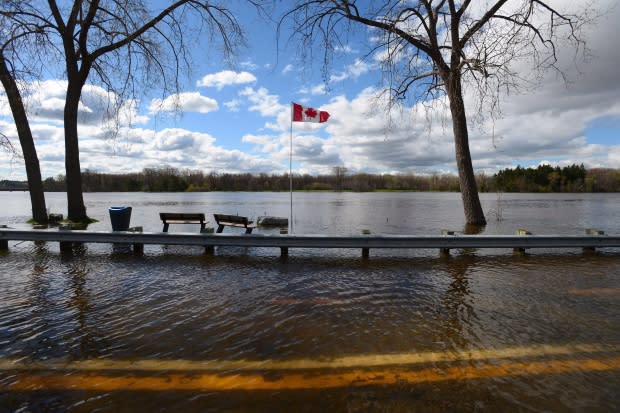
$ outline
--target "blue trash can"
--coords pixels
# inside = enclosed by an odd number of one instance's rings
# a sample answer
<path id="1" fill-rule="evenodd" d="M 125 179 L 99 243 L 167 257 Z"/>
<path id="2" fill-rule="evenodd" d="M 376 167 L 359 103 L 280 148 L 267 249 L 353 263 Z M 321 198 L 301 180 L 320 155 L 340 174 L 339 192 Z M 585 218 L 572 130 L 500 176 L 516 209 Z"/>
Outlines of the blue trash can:
<path id="1" fill-rule="evenodd" d="M 114 206 L 109 208 L 109 213 L 113 231 L 125 231 L 129 229 L 132 207 L 128 206 Z"/>

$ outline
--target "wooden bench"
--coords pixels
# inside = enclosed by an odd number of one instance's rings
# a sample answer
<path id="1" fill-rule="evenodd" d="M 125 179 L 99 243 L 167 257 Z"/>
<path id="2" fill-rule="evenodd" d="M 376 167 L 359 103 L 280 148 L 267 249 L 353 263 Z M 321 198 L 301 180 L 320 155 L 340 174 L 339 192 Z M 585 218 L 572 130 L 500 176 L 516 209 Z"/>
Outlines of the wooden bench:
<path id="1" fill-rule="evenodd" d="M 250 219 L 249 221 L 247 217 L 234 215 L 214 214 L 214 218 L 217 224 L 218 224 L 217 233 L 221 233 L 226 225 L 227 226 L 246 228 L 245 234 L 251 234 L 253 229 L 257 227 L 253 223 Z"/>
<path id="2" fill-rule="evenodd" d="M 169 213 L 163 212 L 159 214 L 163 224 L 163 232 L 168 232 L 169 224 L 200 224 L 201 231 L 203 231 L 207 222 L 205 219 L 205 213 Z"/>

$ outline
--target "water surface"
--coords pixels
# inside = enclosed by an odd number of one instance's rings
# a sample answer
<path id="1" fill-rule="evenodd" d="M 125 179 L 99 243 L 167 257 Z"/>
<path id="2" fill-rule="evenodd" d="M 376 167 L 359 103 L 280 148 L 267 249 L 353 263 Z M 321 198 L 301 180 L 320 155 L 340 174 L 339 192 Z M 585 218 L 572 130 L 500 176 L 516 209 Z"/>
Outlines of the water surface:
<path id="1" fill-rule="evenodd" d="M 436 251 L 373 251 L 367 261 L 355 250 L 291 250 L 287 259 L 280 258 L 278 249 L 220 248 L 212 255 L 204 255 L 201 248 L 146 246 L 144 256 L 135 256 L 106 245 L 86 245 L 69 255 L 61 254 L 54 243 L 13 242 L 0 260 L 0 411 L 128 412 L 133 411 L 405 411 L 617 411 L 620 407 L 620 257 L 614 249 L 583 255 L 581 251 L 535 251 L 519 257 L 506 250 L 458 250 L 441 259 Z M 458 194 L 412 193 L 298 193 L 294 195 L 295 233 L 358 233 L 361 229 L 394 234 L 438 234 L 443 227 L 459 231 L 465 228 Z M 484 210 L 501 209 L 501 220 L 490 219 L 485 233 L 511 234 L 524 227 L 536 233 L 582 234 L 585 227 L 600 228 L 611 234 L 620 234 L 620 195 L 588 194 L 549 195 L 511 194 L 483 194 Z M 289 193 L 85 194 L 88 214 L 101 220 L 88 229 L 109 230 L 108 206 L 132 205 L 132 225 L 142 225 L 146 231 L 161 231 L 158 212 L 236 213 L 256 218 L 261 215 L 288 216 Z M 3 222 L 19 228 L 28 217 L 27 194 L 1 193 Z M 51 212 L 64 212 L 63 194 L 47 194 Z M 171 231 L 198 231 L 192 226 L 171 226 Z"/>

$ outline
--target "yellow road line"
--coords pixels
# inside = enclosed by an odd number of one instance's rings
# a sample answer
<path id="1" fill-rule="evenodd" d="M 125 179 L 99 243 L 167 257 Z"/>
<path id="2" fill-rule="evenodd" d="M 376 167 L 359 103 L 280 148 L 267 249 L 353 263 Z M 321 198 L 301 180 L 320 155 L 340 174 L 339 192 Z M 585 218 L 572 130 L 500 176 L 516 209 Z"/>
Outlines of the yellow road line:
<path id="1" fill-rule="evenodd" d="M 378 368 L 386 366 L 401 366 L 430 363 L 485 360 L 492 359 L 512 359 L 559 356 L 572 356 L 585 353 L 589 354 L 606 352 L 611 353 L 620 352 L 620 344 L 573 344 L 560 346 L 548 345 L 521 346 L 496 349 L 475 349 L 457 352 L 434 352 L 383 354 L 372 354 L 340 357 L 331 359 L 255 360 L 165 360 L 158 359 L 124 360 L 99 359 L 69 362 L 55 361 L 32 361 L 0 359 L 0 370 L 43 370 L 118 371 L 194 371 L 250 371 L 255 370 L 268 371 L 359 368 Z"/>
<path id="2" fill-rule="evenodd" d="M 272 378 L 257 374 L 235 374 L 231 375 L 207 374 L 193 374 L 187 375 L 175 373 L 171 374 L 145 377 L 137 376 L 113 376 L 97 374 L 72 373 L 36 375 L 20 373 L 10 378 L 11 382 L 0 385 L 1 391 L 70 390 L 109 391 L 187 391 L 276 390 L 294 390 L 368 386 L 372 385 L 413 384 L 459 380 L 485 379 L 494 377 L 568 373 L 575 372 L 620 370 L 620 357 L 602 359 L 583 359 L 487 364 L 482 365 L 439 368 L 426 368 L 415 371 L 395 369 L 389 370 L 355 370 L 338 373 L 329 372 L 308 374 L 296 373 L 282 374 Z"/>
<path id="3" fill-rule="evenodd" d="M 620 296 L 620 288 L 575 288 L 567 290 L 567 294 L 571 295 L 582 296 Z"/>

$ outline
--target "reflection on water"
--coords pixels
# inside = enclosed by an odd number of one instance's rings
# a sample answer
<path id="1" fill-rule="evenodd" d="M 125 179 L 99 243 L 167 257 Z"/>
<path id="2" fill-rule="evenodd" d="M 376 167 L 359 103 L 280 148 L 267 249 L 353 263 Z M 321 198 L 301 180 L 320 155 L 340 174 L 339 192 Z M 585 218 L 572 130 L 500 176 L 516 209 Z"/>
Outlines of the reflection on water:
<path id="1" fill-rule="evenodd" d="M 442 327 L 447 329 L 446 338 L 452 341 L 450 346 L 455 350 L 463 350 L 471 347 L 471 343 L 476 341 L 470 326 L 476 323 L 477 319 L 471 297 L 471 291 L 468 272 L 472 260 L 466 257 L 463 259 L 449 262 L 447 266 L 447 271 L 451 281 L 444 293 L 442 307 L 446 310 L 445 318 L 439 323 Z"/>
<path id="2" fill-rule="evenodd" d="M 291 403 L 302 410 L 403 411 L 432 407 L 441 410 L 572 410 L 576 405 L 587 409 L 612 410 L 618 404 L 617 386 L 620 368 L 620 328 L 618 295 L 606 293 L 619 288 L 620 260 L 615 256 L 599 256 L 596 261 L 579 256 L 501 257 L 452 256 L 446 259 L 432 258 L 392 259 L 293 258 L 283 261 L 257 257 L 202 256 L 114 257 L 89 253 L 67 257 L 46 253 L 43 246 L 34 246 L 29 253 L 13 252 L 1 282 L 0 402 L 11 409 L 37 409 L 47 402 L 57 410 L 82 411 L 127 411 L 148 409 L 193 411 L 236 409 L 260 411 L 290 411 Z"/>
<path id="3" fill-rule="evenodd" d="M 69 262 L 65 275 L 68 281 L 67 285 L 69 296 L 66 306 L 72 315 L 70 321 L 73 325 L 72 331 L 67 336 L 66 341 L 72 341 L 69 350 L 69 356 L 73 359 L 81 359 L 95 357 L 99 356 L 98 347 L 97 330 L 97 326 L 92 324 L 89 316 L 92 312 L 91 295 L 87 285 L 87 279 L 89 272 L 89 262 L 85 259 L 73 259 Z"/>
<path id="4" fill-rule="evenodd" d="M 16 243 L 0 260 L 0 411 L 106 412 L 155 411 L 391 411 L 617 411 L 620 407 L 620 260 L 617 253 L 543 253 L 520 256 L 471 250 L 455 250 L 445 258 L 432 253 L 391 252 L 372 254 L 369 260 L 359 259 L 359 252 L 294 251 L 284 260 L 260 249 L 218 249 L 215 255 L 205 256 L 202 248 L 153 247 L 141 257 L 112 250 L 112 246 L 88 245 L 61 251 L 52 243 Z M 309 199 L 308 210 L 323 202 L 330 217 L 344 217 L 349 209 L 368 220 L 370 229 L 391 228 L 399 232 L 398 217 L 429 222 L 405 230 L 410 232 L 447 227 L 471 233 L 458 219 L 446 226 L 424 208 L 444 204 L 448 196 L 431 197 L 418 203 L 399 194 L 393 200 L 338 193 L 337 198 Z M 223 212 L 225 205 L 243 198 L 237 195 L 208 204 L 189 197 L 173 206 Z M 584 200 L 535 200 L 531 209 L 539 211 L 568 205 L 568 209 L 554 209 L 557 216 L 572 210 Z M 236 206 L 241 211 L 277 209 L 262 198 L 254 208 L 249 201 Z M 147 199 L 156 205 L 138 217 L 156 216 L 148 225 L 161 230 L 156 213 L 163 204 Z M 511 233 L 505 222 L 486 226 L 485 232 Z M 304 228 L 326 225 L 332 218 L 310 217 Z M 105 210 L 106 201 L 102 198 L 90 201 L 89 211 Z M 570 224 L 553 221 L 548 227 L 568 232 Z M 602 218 L 584 215 L 576 221 L 594 223 Z M 383 204 L 376 220 L 370 221 L 373 209 Z M 598 226 L 613 233 L 614 221 Z M 346 231 L 358 231 L 347 216 Z M 521 206 L 510 212 L 521 218 Z M 614 216 L 616 210 L 606 204 L 606 211 Z M 405 213 L 412 205 L 417 214 Z"/>

